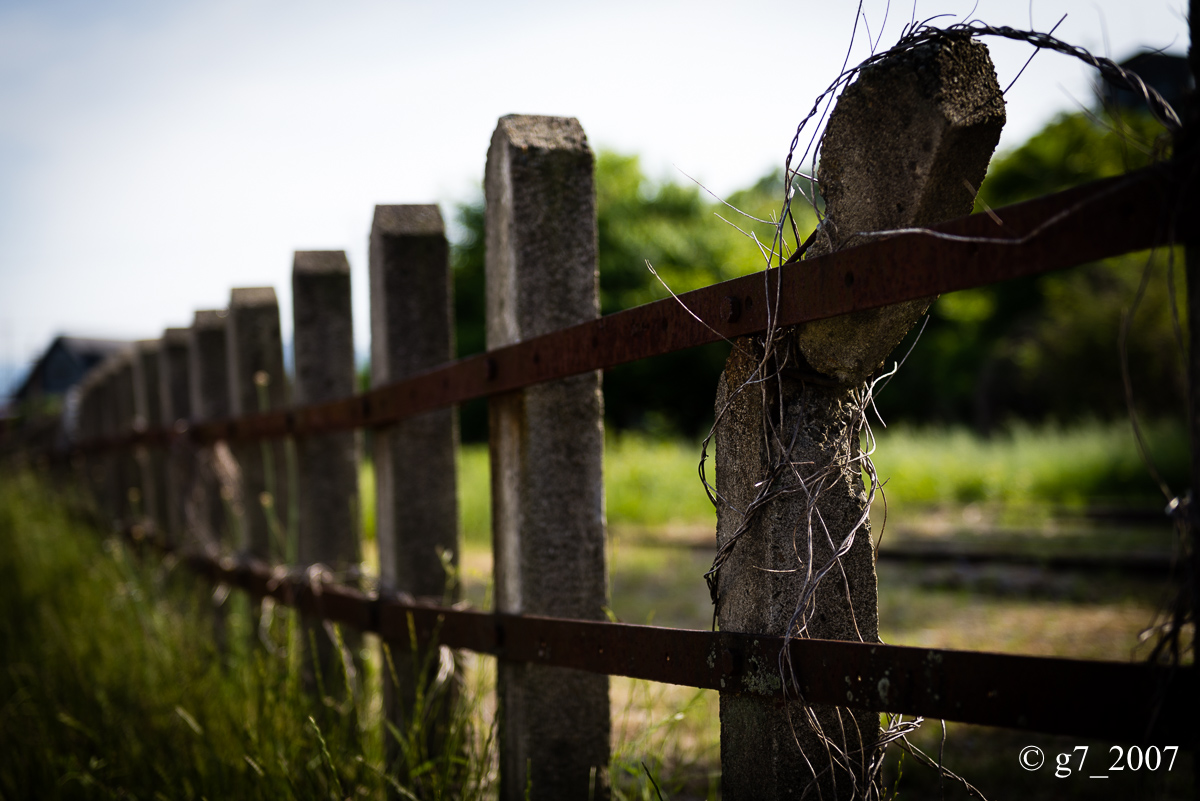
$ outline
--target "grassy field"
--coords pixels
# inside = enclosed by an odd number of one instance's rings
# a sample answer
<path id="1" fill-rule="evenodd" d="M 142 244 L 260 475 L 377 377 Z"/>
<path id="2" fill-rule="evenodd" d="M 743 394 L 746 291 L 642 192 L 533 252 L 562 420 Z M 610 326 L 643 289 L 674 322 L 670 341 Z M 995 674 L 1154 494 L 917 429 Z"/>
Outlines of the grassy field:
<path id="1" fill-rule="evenodd" d="M 973 506 L 1008 519 L 1043 520 L 1057 512 L 1093 505 L 1158 508 L 1166 502 L 1142 461 L 1128 423 L 1089 423 L 1072 427 L 1016 425 L 985 440 L 965 429 L 923 430 L 900 426 L 879 430 L 874 458 L 890 510 L 924 516 L 937 507 Z M 671 536 L 702 529 L 711 532 L 716 517 L 698 479 L 699 443 L 653 440 L 635 433 L 608 437 L 605 458 L 606 502 L 610 529 L 633 530 Z M 490 483 L 486 445 L 467 445 L 459 456 L 460 519 L 465 546 L 490 543 Z M 1176 493 L 1183 490 L 1188 474 L 1187 439 L 1181 425 L 1153 424 L 1146 427 L 1148 450 L 1159 472 Z M 374 476 L 368 464 L 362 470 L 363 515 L 368 540 L 374 535 Z M 708 466 L 710 477 L 716 474 L 711 448 Z"/>
<path id="2" fill-rule="evenodd" d="M 0 798 L 381 797 L 391 780 L 384 764 L 379 693 L 347 694 L 345 677 L 331 677 L 323 694 L 306 691 L 298 622 L 284 610 L 257 617 L 236 593 L 222 604 L 227 649 L 214 647 L 213 594 L 174 566 L 140 558 L 67 512 L 70 507 L 28 474 L 0 476 L 0 733 Z M 887 431 L 875 458 L 887 486 L 890 513 L 885 543 L 900 546 L 917 541 L 1053 552 L 1169 549 L 1169 529 L 1100 527 L 1063 513 L 1090 503 L 1144 507 L 1162 504 L 1140 470 L 1131 437 L 1118 427 L 1095 424 L 1079 429 L 1018 429 L 985 442 L 962 432 Z M 1143 654 L 1138 635 L 1153 618 L 1165 591 L 1159 582 L 1023 568 L 903 565 L 880 562 L 881 635 L 890 643 L 1120 660 Z M 713 513 L 696 477 L 697 446 L 628 436 L 610 439 L 606 455 L 612 614 L 623 621 L 693 628 L 711 625 L 711 608 L 702 575 L 712 557 Z M 666 798 L 714 798 L 719 788 L 718 702 L 716 693 L 613 678 L 613 782 L 617 798 L 656 799 L 651 775 Z M 1065 739 L 950 724 L 945 761 L 994 798 L 1178 797 L 1190 786 L 1191 758 L 1181 756 L 1168 785 L 1134 786 L 1112 781 L 1101 794 L 1084 780 L 1061 781 L 1019 770 L 1015 756 L 1025 744 L 1038 744 L 1049 754 L 1074 747 Z M 469 656 L 462 732 L 474 743 L 468 763 L 431 770 L 459 789 L 445 797 L 495 797 L 493 660 Z M 473 604 L 489 606 L 491 568 L 486 450 L 468 446 L 459 458 L 464 587 Z M 893 758 L 886 773 L 899 798 L 941 798 L 937 774 Z M 1154 451 L 1174 482 L 1182 475 L 1177 435 L 1163 426 L 1152 430 Z M 382 669 L 378 650 L 369 638 L 362 652 L 363 686 L 374 686 Z M 933 721 L 917 737 L 924 747 L 938 750 L 942 729 Z M 370 469 L 363 471 L 364 509 L 370 517 Z M 1093 754 L 1102 759 L 1109 744 L 1091 742 Z"/>
<path id="3" fill-rule="evenodd" d="M 179 568 L 139 560 L 115 540 L 101 538 L 93 527 L 69 516 L 63 504 L 27 473 L 5 474 L 0 485 L 0 604 L 0 652 L 5 656 L 0 682 L 0 737 L 5 743 L 0 763 L 0 796 L 7 798 L 152 798 L 325 796 L 359 786 L 382 787 L 368 767 L 381 761 L 369 743 L 361 741 L 350 714 L 330 714 L 303 694 L 295 665 L 250 648 L 246 599 L 231 595 L 223 621 L 230 649 L 224 654 L 215 647 L 211 587 L 201 587 Z"/>
<path id="4" fill-rule="evenodd" d="M 377 643 L 359 641 L 357 678 L 344 671 L 323 675 L 301 646 L 304 630 L 294 613 L 266 602 L 255 609 L 241 593 L 221 593 L 152 549 L 142 556 L 71 511 L 79 507 L 28 472 L 0 471 L 0 710 L 0 799 L 382 798 L 387 790 L 417 789 L 421 798 L 472 798 L 484 796 L 494 781 L 494 765 L 487 749 L 489 726 L 473 729 L 473 705 L 465 708 L 452 735 L 472 739 L 473 760 L 431 759 L 417 727 L 383 734 L 379 685 L 383 665 Z M 397 743 L 401 757 L 387 766 L 384 754 L 385 735 Z M 488 690 L 468 683 L 468 698 L 482 699 Z M 399 773 L 420 778 L 396 785 Z"/>
<path id="5" fill-rule="evenodd" d="M 875 462 L 881 479 L 886 480 L 888 500 L 902 507 L 971 503 L 1002 504 L 1014 507 L 1080 507 L 1088 504 L 1161 506 L 1165 500 L 1139 455 L 1129 423 L 1100 424 L 1095 422 L 1072 427 L 1016 425 L 985 440 L 966 430 L 930 431 L 901 427 L 880 431 Z M 1148 451 L 1160 474 L 1178 492 L 1186 488 L 1189 459 L 1186 432 L 1179 425 L 1155 424 L 1145 427 Z"/>

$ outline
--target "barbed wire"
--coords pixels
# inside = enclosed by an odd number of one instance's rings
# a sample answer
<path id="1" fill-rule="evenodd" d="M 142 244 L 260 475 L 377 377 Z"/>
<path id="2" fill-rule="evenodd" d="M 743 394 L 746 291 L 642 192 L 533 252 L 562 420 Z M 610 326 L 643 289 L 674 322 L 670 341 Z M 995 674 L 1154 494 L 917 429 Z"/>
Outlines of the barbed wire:
<path id="1" fill-rule="evenodd" d="M 1153 117 L 1161 123 L 1173 137 L 1183 131 L 1180 117 L 1162 95 L 1134 72 L 1105 57 L 1097 56 L 1081 46 L 1071 44 L 1044 32 L 991 25 L 977 19 L 942 27 L 933 26 L 930 19 L 905 25 L 897 43 L 887 50 L 875 52 L 852 68 L 844 68 L 830 85 L 816 98 L 811 109 L 798 125 L 787 154 L 784 167 L 785 196 L 776 227 L 775 241 L 771 249 L 780 254 L 779 261 L 784 264 L 782 255 L 786 247 L 784 233 L 790 226 L 796 243 L 802 243 L 791 209 L 791 202 L 798 192 L 816 212 L 818 228 L 786 261 L 798 261 L 823 227 L 824 219 L 814 191 L 807 193 L 800 179 L 819 185 L 817 162 L 825 134 L 811 138 L 800 157 L 800 163 L 811 162 L 807 173 L 792 167 L 805 128 L 817 116 L 822 120 L 830 111 L 835 95 L 861 72 L 885 60 L 921 47 L 958 37 L 978 38 L 988 36 L 1028 43 L 1038 50 L 1048 50 L 1080 60 L 1098 70 L 1103 78 L 1111 84 L 1132 92 L 1146 103 Z"/>

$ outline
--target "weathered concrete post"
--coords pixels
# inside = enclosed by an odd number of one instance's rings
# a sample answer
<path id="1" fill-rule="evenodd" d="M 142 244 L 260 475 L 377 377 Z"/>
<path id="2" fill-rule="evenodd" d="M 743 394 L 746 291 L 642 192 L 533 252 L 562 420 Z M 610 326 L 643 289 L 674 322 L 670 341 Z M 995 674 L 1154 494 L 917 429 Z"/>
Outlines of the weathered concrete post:
<path id="1" fill-rule="evenodd" d="M 458 559 L 457 509 L 455 467 L 458 436 L 453 409 L 444 409 L 419 416 L 377 432 L 374 440 L 377 504 L 377 538 L 380 552 L 381 580 L 386 588 L 440 601 L 446 590 L 447 577 L 438 551 Z M 447 246 L 441 214 L 435 205 L 376 206 L 370 241 L 372 385 L 377 387 L 398 381 L 454 359 L 452 298 Z"/>
<path id="2" fill-rule="evenodd" d="M 100 478 L 103 498 L 102 509 L 108 524 L 114 527 L 118 526 L 125 507 L 125 494 L 119 456 L 114 450 L 107 450 L 100 455 Z M 114 438 L 119 435 L 115 377 L 117 356 L 111 355 L 97 368 L 98 378 L 98 422 L 100 435 L 106 438 Z"/>
<path id="3" fill-rule="evenodd" d="M 491 398 L 489 405 L 496 608 L 499 612 L 601 620 L 607 602 L 601 377 L 595 372 Z M 573 118 L 510 116 L 500 119 L 489 148 L 485 178 L 487 250 L 487 343 L 490 350 L 598 317 L 597 231 L 592 153 L 581 125 Z M 528 783 L 534 799 L 607 798 L 610 726 L 607 676 L 500 660 L 497 687 L 500 721 L 501 799 L 524 799 Z"/>
<path id="4" fill-rule="evenodd" d="M 285 407 L 287 403 L 287 380 L 284 370 L 279 311 L 275 291 L 270 287 L 232 289 L 227 320 L 228 376 L 231 415 L 235 417 Z M 289 543 L 289 502 L 286 448 L 283 440 L 235 442 L 233 451 L 241 473 L 243 538 L 239 545 L 248 554 L 265 561 L 295 556 Z"/>
<path id="5" fill-rule="evenodd" d="M 820 321 L 785 332 L 766 371 L 778 375 L 767 390 L 747 385 L 764 354 L 762 342 L 749 338 L 737 341 L 720 382 L 716 406 L 720 418 L 716 440 L 718 507 L 717 544 L 724 547 L 743 525 L 744 515 L 772 466 L 789 462 L 800 471 L 781 470 L 768 489 L 792 491 L 767 503 L 751 519 L 719 572 L 717 610 L 721 630 L 844 640 L 878 641 L 877 587 L 859 448 L 867 381 L 930 303 L 926 300 Z M 826 234 L 810 256 L 859 243 L 856 233 L 923 225 L 970 213 L 980 183 L 1004 121 L 1003 100 L 985 47 L 964 38 L 925 46 L 866 70 L 842 95 L 829 121 L 818 174 L 827 209 Z M 721 695 L 722 795 L 725 799 L 817 797 L 814 773 L 823 799 L 861 797 L 874 778 L 866 767 L 880 732 L 878 713 L 819 707 L 811 710 L 828 740 L 847 756 L 837 760 L 806 720 L 804 709 L 796 700 L 783 705 L 755 695 Z M 825 565 L 859 522 L 864 521 L 838 568 L 827 574 L 802 618 L 796 615 L 806 574 Z M 780 686 L 777 666 L 760 666 L 766 685 Z M 774 422 L 776 438 L 765 437 L 764 417 Z"/>
<path id="6" fill-rule="evenodd" d="M 109 410 L 107 406 L 107 363 L 102 363 L 87 374 L 82 385 L 81 416 L 81 436 L 87 440 L 108 436 L 107 421 Z M 108 485 L 112 480 L 112 459 L 110 453 L 99 452 L 90 454 L 85 459 L 85 474 L 96 513 L 110 520 L 115 517 L 112 504 L 114 499 Z"/>
<path id="7" fill-rule="evenodd" d="M 228 359 L 225 333 L 227 312 L 223 310 L 202 310 L 195 313 L 193 324 L 189 332 L 188 364 L 191 416 L 196 423 L 229 417 L 230 412 L 230 397 L 228 379 Z M 224 441 L 199 449 L 192 473 L 193 479 L 185 508 L 185 515 L 190 529 L 205 549 L 218 549 L 224 543 L 237 516 L 225 512 L 237 505 L 236 484 L 230 469 L 232 460 Z"/>
<path id="8" fill-rule="evenodd" d="M 173 429 L 178 434 L 186 433 L 188 420 L 191 416 L 191 398 L 189 366 L 190 334 L 186 328 L 166 328 L 163 333 L 158 354 L 158 392 L 162 425 Z M 179 436 L 171 444 L 166 455 L 166 463 L 163 478 L 165 506 L 163 516 L 165 522 L 167 541 L 176 546 L 184 545 L 186 540 L 185 498 L 191 483 L 195 453 L 191 443 Z"/>
<path id="9" fill-rule="evenodd" d="M 339 400 L 355 394 L 355 369 L 349 264 L 343 251 L 299 251 L 295 253 L 292 279 L 294 324 L 295 400 L 298 406 Z M 354 432 L 335 432 L 298 437 L 295 444 L 297 469 L 298 523 L 298 560 L 301 565 L 324 564 L 343 582 L 357 584 L 361 573 L 361 550 L 358 499 L 358 457 Z M 318 659 L 327 688 L 338 675 L 339 652 L 331 647 L 328 639 L 318 625 L 310 628 L 318 644 Z M 352 649 L 359 639 L 352 638 Z"/>
<path id="10" fill-rule="evenodd" d="M 105 494 L 107 501 L 106 509 L 110 525 L 117 529 L 125 518 L 128 502 L 127 491 L 128 485 L 124 472 L 121 454 L 114 449 L 104 453 Z M 115 438 L 121 434 L 118 392 L 118 374 L 120 354 L 113 354 L 102 363 L 101 422 L 104 437 Z"/>
<path id="11" fill-rule="evenodd" d="M 119 483 L 118 502 L 119 506 L 118 519 L 121 527 L 138 526 L 139 532 L 145 508 L 145 495 L 143 478 L 134 450 L 130 448 L 122 448 L 116 452 L 116 471 Z M 134 365 L 136 353 L 132 347 L 121 351 L 114 362 L 111 377 L 115 436 L 127 436 L 135 431 L 136 414 L 135 403 Z"/>
<path id="12" fill-rule="evenodd" d="M 96 415 L 96 401 L 97 397 L 94 377 L 97 371 L 93 370 L 84 376 L 79 385 L 78 422 L 76 433 L 78 442 L 87 442 L 97 436 Z M 95 510 L 99 510 L 95 478 L 95 458 L 93 454 L 79 454 L 74 460 L 80 480 L 88 501 Z"/>
<path id="13" fill-rule="evenodd" d="M 159 390 L 159 362 L 160 340 L 141 340 L 135 343 L 133 355 L 134 400 L 135 414 L 134 428 L 139 431 L 158 429 L 162 427 L 164 421 Z M 164 450 L 158 446 L 139 448 L 136 455 L 142 479 L 144 515 L 153 525 L 155 537 L 164 538 L 166 534 L 165 511 L 166 507 L 165 460 Z"/>
<path id="14" fill-rule="evenodd" d="M 453 408 L 429 412 L 373 432 L 373 455 L 376 483 L 376 528 L 382 590 L 403 592 L 435 602 L 458 600 L 458 588 L 449 586 L 443 558 L 456 568 L 459 558 L 456 476 L 457 424 Z M 378 388 L 450 361 L 454 355 L 452 290 L 443 220 L 436 205 L 377 205 L 370 235 L 371 357 L 371 383 Z M 412 653 L 409 642 L 389 643 L 400 687 L 385 677 L 385 701 L 390 719 L 405 732 L 415 701 L 415 683 L 432 677 L 419 677 L 415 664 L 426 657 Z"/>

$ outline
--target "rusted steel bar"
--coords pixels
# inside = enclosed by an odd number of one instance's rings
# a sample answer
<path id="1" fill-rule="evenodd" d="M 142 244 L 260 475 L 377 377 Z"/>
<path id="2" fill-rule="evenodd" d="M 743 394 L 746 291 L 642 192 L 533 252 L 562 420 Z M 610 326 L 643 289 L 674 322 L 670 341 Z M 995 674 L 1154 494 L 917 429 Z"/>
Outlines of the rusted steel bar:
<path id="1" fill-rule="evenodd" d="M 1190 711 L 1194 698 L 1194 667 L 1171 669 L 1146 665 L 816 640 L 796 640 L 790 646 L 798 690 L 811 702 L 1120 742 L 1190 745 Z M 443 644 L 513 660 L 701 688 L 783 697 L 779 660 L 783 638 L 612 623 L 486 613 L 369 596 L 352 588 L 311 581 L 307 575 L 281 573 L 260 562 L 219 559 L 192 554 L 183 561 L 213 582 L 222 582 L 359 630 L 376 632 L 390 641 Z"/>
<path id="2" fill-rule="evenodd" d="M 1000 225 L 990 215 L 976 214 L 934 226 L 925 233 L 894 232 L 875 242 L 725 282 L 634 308 L 449 364 L 411 378 L 345 400 L 195 425 L 189 434 L 199 441 L 255 439 L 389 424 L 420 413 L 552 380 L 767 330 L 769 316 L 775 325 L 786 326 L 1050 271 L 1182 240 L 1172 222 L 1193 206 L 1192 196 L 1182 191 L 1180 164 L 1158 165 L 996 210 Z M 120 440 L 84 443 L 83 450 L 170 438 L 174 433 L 154 430 Z"/>

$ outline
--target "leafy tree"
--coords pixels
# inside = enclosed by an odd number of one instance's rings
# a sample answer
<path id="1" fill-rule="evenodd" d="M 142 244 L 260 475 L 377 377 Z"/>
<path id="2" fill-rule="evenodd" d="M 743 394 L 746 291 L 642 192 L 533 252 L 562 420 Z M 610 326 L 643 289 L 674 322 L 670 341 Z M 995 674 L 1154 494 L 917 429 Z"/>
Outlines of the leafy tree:
<path id="1" fill-rule="evenodd" d="M 1007 418 L 1072 420 L 1088 417 L 1115 417 L 1126 412 L 1117 340 L 1123 313 L 1131 306 L 1149 255 L 1133 254 L 1050 274 L 949 294 L 934 303 L 926 330 L 905 367 L 880 399 L 886 417 L 929 422 L 973 421 L 984 432 Z M 980 192 L 976 210 L 991 209 L 1145 166 L 1163 152 L 1165 133 L 1147 114 L 1127 113 L 1121 118 L 1104 118 L 1082 112 L 1061 116 L 1021 147 L 994 160 Z M 1167 416 L 1180 410 L 1184 388 L 1171 316 L 1166 269 L 1172 253 L 1153 254 L 1150 281 L 1130 330 L 1128 361 L 1141 410 Z M 1182 298 L 1182 264 L 1174 271 L 1176 293 Z M 896 353 L 902 356 L 912 337 Z"/>

